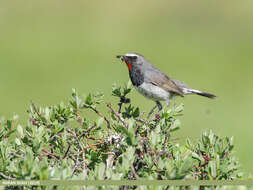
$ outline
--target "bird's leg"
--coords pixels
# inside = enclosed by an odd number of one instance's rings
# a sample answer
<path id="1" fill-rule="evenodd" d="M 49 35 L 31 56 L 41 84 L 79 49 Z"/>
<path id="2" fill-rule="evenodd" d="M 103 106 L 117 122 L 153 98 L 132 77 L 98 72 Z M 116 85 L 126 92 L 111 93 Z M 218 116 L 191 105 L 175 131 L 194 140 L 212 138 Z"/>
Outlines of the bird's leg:
<path id="1" fill-rule="evenodd" d="M 162 106 L 160 102 L 158 101 L 156 101 L 156 105 L 153 107 L 149 113 L 147 118 L 149 118 L 152 114 L 156 108 L 158 108 L 160 112 L 162 110 Z"/>
<path id="2" fill-rule="evenodd" d="M 156 101 L 157 106 L 159 110 L 160 111 L 161 111 L 163 107 L 162 108 L 162 104 L 158 101 Z M 157 113 L 155 116 L 156 119 L 160 118 L 160 113 Z"/>
<path id="3" fill-rule="evenodd" d="M 152 114 L 156 108 L 157 107 L 157 103 L 151 110 L 149 113 L 147 118 L 149 119 L 149 118 Z"/>
<path id="4" fill-rule="evenodd" d="M 163 107 L 162 108 L 162 104 L 158 101 L 156 101 L 157 106 L 159 110 L 160 111 L 161 111 Z"/>
<path id="5" fill-rule="evenodd" d="M 166 101 L 166 105 L 168 108 L 170 104 L 170 100 L 168 98 Z"/>

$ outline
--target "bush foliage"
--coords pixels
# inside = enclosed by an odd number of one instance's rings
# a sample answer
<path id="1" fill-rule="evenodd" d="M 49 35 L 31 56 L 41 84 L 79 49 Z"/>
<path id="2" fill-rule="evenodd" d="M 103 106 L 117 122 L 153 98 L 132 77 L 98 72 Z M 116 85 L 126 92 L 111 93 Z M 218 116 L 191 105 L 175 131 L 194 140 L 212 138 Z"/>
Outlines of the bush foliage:
<path id="1" fill-rule="evenodd" d="M 123 87 L 113 86 L 112 95 L 120 101 L 116 106 L 104 102 L 103 93 L 89 94 L 83 97 L 79 96 L 76 90 L 72 91 L 71 99 L 67 105 L 63 104 L 41 108 L 32 103 L 29 112 L 29 119 L 26 126 L 18 125 L 16 116 L 11 120 L 1 120 L 0 125 L 0 179 L 29 179 L 34 180 L 57 179 L 80 179 L 99 180 L 110 179 L 115 180 L 128 179 L 132 180 L 137 179 L 185 179 L 208 180 L 231 180 L 240 177 L 238 170 L 238 162 L 233 155 L 233 138 L 223 138 L 216 135 L 211 131 L 207 131 L 202 134 L 198 142 L 194 143 L 187 139 L 185 145 L 179 145 L 173 135 L 181 126 L 179 118 L 182 114 L 183 104 L 169 109 L 165 108 L 160 112 L 149 118 L 137 107 L 131 104 L 127 96 L 132 90 L 130 84 Z M 93 112 L 98 116 L 97 120 L 90 120 L 87 116 L 87 112 Z M 103 105 L 109 112 L 105 114 L 99 110 Z"/>

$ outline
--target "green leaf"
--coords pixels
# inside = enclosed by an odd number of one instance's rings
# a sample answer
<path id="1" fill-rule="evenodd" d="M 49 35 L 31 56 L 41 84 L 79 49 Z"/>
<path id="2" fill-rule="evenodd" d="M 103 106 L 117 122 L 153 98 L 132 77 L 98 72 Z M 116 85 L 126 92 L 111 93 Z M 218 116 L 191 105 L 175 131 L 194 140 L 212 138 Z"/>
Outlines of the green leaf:
<path id="1" fill-rule="evenodd" d="M 127 88 L 130 89 L 132 88 L 132 82 L 129 80 L 127 84 Z"/>
<path id="2" fill-rule="evenodd" d="M 186 147 L 191 150 L 193 149 L 193 145 L 190 139 L 188 137 L 186 140 Z"/>
<path id="3" fill-rule="evenodd" d="M 19 147 L 21 145 L 21 141 L 17 138 L 15 138 L 15 142 Z"/>
<path id="4" fill-rule="evenodd" d="M 211 176 L 214 178 L 216 178 L 216 162 L 214 161 L 209 161 L 208 165 L 209 165 Z"/>
<path id="5" fill-rule="evenodd" d="M 121 89 L 119 86 L 118 88 L 116 84 L 114 84 L 112 88 L 112 95 L 114 96 L 121 97 Z"/>
<path id="6" fill-rule="evenodd" d="M 180 105 L 175 108 L 175 112 L 178 113 L 182 112 L 184 109 L 184 104 L 182 102 Z"/>
<path id="7" fill-rule="evenodd" d="M 133 115 L 134 118 L 139 117 L 140 113 L 140 111 L 138 107 L 134 110 L 134 111 L 132 115 Z"/>
<path id="8" fill-rule="evenodd" d="M 99 127 L 103 124 L 104 120 L 104 118 L 100 117 L 97 122 L 97 126 Z"/>
<path id="9" fill-rule="evenodd" d="M 98 178 L 99 180 L 103 180 L 104 179 L 105 169 L 106 168 L 104 163 L 101 162 L 98 166 Z"/>
<path id="10" fill-rule="evenodd" d="M 180 172 L 181 174 L 185 174 L 190 170 L 192 169 L 193 162 L 192 158 L 188 157 L 184 159 L 183 163 L 180 168 Z"/>
<path id="11" fill-rule="evenodd" d="M 24 134 L 23 129 L 21 125 L 18 125 L 17 128 L 17 130 L 19 137 L 24 138 Z"/>
<path id="12" fill-rule="evenodd" d="M 124 125 L 109 109 L 110 115 L 104 110 L 103 106 L 108 110 L 106 105 L 96 106 L 103 102 L 103 93 L 91 94 L 80 99 L 75 89 L 73 89 L 71 98 L 68 104 L 64 103 L 43 108 L 39 108 L 36 112 L 32 108 L 29 114 L 29 123 L 25 126 L 19 125 L 17 120 L 8 120 L 0 119 L 0 170 L 3 174 L 17 179 L 44 180 L 58 180 L 62 179 L 83 180 L 100 180 L 111 179 L 120 180 L 136 178 L 131 169 L 133 165 L 140 179 L 167 179 L 171 180 L 180 179 L 203 179 L 230 180 L 240 178 L 240 173 L 238 168 L 239 162 L 233 155 L 233 138 L 216 136 L 212 131 L 206 129 L 197 142 L 187 139 L 185 144 L 179 144 L 183 141 L 174 138 L 172 131 L 179 129 L 180 125 L 179 114 L 183 109 L 183 104 L 168 110 L 166 107 L 156 119 L 148 119 L 143 114 L 140 118 L 141 109 L 132 104 L 125 95 L 131 92 L 131 81 L 122 88 L 114 85 L 112 95 L 119 96 L 118 103 L 122 103 L 121 116 L 124 121 Z M 110 125 L 110 131 L 106 126 L 103 118 L 98 115 L 96 111 L 103 113 Z M 108 162 L 108 155 L 113 156 L 112 162 Z M 113 109 L 118 110 L 118 106 L 115 102 Z M 93 108 L 97 110 L 88 109 L 82 110 L 78 108 Z M 140 117 L 138 122 L 135 117 Z M 13 131 L 16 135 L 10 135 Z M 161 186 L 160 189 L 166 188 Z M 117 189 L 119 187 L 111 187 Z"/>
<path id="13" fill-rule="evenodd" d="M 134 120 L 130 119 L 132 120 L 129 120 L 128 125 L 128 138 L 130 138 L 130 145 L 134 145 L 136 143 L 135 132 L 134 125 L 135 127 L 134 123 Z"/>
<path id="14" fill-rule="evenodd" d="M 92 98 L 90 93 L 85 99 L 85 103 L 88 105 L 92 105 Z"/>
<path id="15" fill-rule="evenodd" d="M 7 120 L 7 129 L 11 129 L 12 125 L 12 120 Z"/>
<path id="16" fill-rule="evenodd" d="M 172 123 L 171 127 L 170 131 L 171 129 L 171 132 L 173 132 L 179 129 L 181 125 L 181 123 L 179 119 L 177 119 Z"/>
<path id="17" fill-rule="evenodd" d="M 202 163 L 204 163 L 204 161 L 203 157 L 194 152 L 192 152 L 192 156 L 195 160 L 196 159 Z"/>

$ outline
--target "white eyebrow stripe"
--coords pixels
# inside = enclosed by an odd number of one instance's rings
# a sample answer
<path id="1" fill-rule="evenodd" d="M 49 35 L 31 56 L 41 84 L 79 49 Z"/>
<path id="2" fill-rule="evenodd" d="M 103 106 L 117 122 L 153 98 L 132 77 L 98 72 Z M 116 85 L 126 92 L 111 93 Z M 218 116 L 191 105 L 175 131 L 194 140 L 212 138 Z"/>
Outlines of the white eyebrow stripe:
<path id="1" fill-rule="evenodd" d="M 136 54 L 132 53 L 128 53 L 124 55 L 130 57 L 139 56 Z"/>

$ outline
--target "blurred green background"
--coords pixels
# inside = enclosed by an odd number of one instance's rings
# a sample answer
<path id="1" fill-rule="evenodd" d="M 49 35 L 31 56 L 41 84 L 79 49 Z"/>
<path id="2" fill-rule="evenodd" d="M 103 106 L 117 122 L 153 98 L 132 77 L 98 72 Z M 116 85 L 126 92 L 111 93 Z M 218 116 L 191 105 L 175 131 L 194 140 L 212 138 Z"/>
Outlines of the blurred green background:
<path id="1" fill-rule="evenodd" d="M 143 54 L 152 63 L 173 78 L 181 80 L 192 87 L 214 93 L 218 96 L 218 100 L 211 100 L 197 96 L 191 96 L 177 99 L 177 103 L 182 102 L 186 105 L 182 119 L 182 128 L 177 134 L 182 141 L 187 137 L 196 138 L 207 128 L 222 136 L 235 136 L 236 154 L 241 161 L 243 170 L 249 172 L 253 170 L 252 158 L 253 154 L 252 141 L 253 128 L 252 123 L 253 90 L 252 86 L 253 78 L 252 74 L 253 66 L 253 1 L 248 0 L 240 1 L 226 1 L 214 0 L 210 1 L 196 0 L 169 0 L 140 0 L 118 1 L 114 0 L 96 1 L 77 0 L 73 1 L 55 0 L 2 0 L 0 6 L 0 116 L 10 117 L 14 114 L 20 115 L 20 119 L 24 124 L 27 118 L 26 111 L 29 107 L 30 99 L 38 105 L 45 106 L 67 101 L 71 93 L 71 88 L 76 88 L 81 93 L 104 91 L 108 98 L 110 94 L 112 83 L 123 84 L 128 81 L 128 72 L 126 66 L 116 59 L 115 55 L 134 51 Z M 132 95 L 132 101 L 145 110 L 150 110 L 154 103 L 144 98 L 135 91 Z"/>

